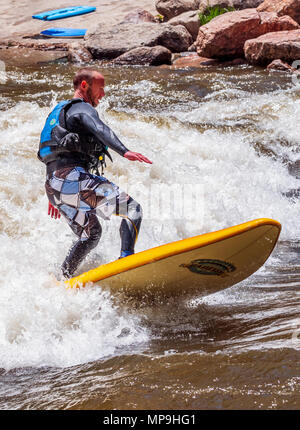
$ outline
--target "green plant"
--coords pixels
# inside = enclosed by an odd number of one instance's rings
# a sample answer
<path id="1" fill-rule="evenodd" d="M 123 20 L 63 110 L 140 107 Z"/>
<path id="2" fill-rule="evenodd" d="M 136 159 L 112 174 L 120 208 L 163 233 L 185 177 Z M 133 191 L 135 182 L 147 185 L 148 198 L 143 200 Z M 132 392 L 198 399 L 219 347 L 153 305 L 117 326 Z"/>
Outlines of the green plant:
<path id="1" fill-rule="evenodd" d="M 208 6 L 204 12 L 202 14 L 201 12 L 198 14 L 201 26 L 206 24 L 212 20 L 214 18 L 222 14 L 229 12 L 235 11 L 235 7 L 231 7 L 223 8 L 217 5 L 218 6 Z"/>
<path id="2" fill-rule="evenodd" d="M 164 16 L 160 14 L 158 14 L 153 17 L 159 22 L 163 22 L 164 20 Z"/>

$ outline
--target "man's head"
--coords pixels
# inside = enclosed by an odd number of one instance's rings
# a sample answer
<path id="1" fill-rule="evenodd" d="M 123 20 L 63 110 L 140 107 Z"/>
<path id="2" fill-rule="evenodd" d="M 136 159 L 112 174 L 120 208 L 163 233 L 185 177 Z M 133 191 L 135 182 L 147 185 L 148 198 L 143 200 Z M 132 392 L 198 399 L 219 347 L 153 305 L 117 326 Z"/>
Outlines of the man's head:
<path id="1" fill-rule="evenodd" d="M 105 83 L 104 76 L 99 72 L 95 70 L 86 68 L 78 71 L 74 77 L 73 82 L 76 97 L 83 98 L 85 102 L 90 103 L 94 107 L 98 106 L 99 102 L 105 94 L 104 89 Z"/>

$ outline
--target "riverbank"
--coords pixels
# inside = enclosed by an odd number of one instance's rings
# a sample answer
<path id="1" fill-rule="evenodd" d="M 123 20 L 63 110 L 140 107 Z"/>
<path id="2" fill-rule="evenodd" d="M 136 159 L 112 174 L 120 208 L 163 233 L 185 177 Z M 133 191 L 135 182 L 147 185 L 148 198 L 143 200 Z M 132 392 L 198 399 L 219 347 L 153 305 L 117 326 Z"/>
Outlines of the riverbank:
<path id="1" fill-rule="evenodd" d="M 156 66 L 176 68 L 239 65 L 244 63 L 292 73 L 298 72 L 294 62 L 300 59 L 299 41 L 300 37 L 300 0 L 289 0 L 290 9 L 283 0 L 275 0 L 272 4 L 267 0 L 249 0 L 243 3 L 236 0 L 211 0 L 212 4 L 228 4 L 225 12 L 201 26 L 199 12 L 208 13 L 205 0 L 143 0 L 135 3 L 125 0 L 120 4 L 115 0 L 111 0 L 104 3 L 89 1 L 85 5 L 96 6 L 96 12 L 50 22 L 32 19 L 32 15 L 50 9 L 46 2 L 41 0 L 28 7 L 25 1 L 12 3 L 9 7 L 1 0 L 0 5 L 0 23 L 6 31 L 0 39 L 0 58 L 5 64 L 18 66 L 43 63 L 60 60 L 80 65 L 84 65 L 96 62 L 102 64 L 122 65 Z M 51 38 L 41 35 L 41 31 L 53 28 L 86 28 L 85 38 Z M 65 6 L 61 1 L 57 0 L 51 3 L 51 10 Z M 72 5 L 80 5 L 82 0 L 76 0 Z"/>
<path id="2" fill-rule="evenodd" d="M 47 11 L 66 7 L 66 1 L 58 0 L 51 0 L 51 4 L 45 0 L 35 0 L 33 3 L 26 0 L 12 0 L 8 2 L 5 0 L 0 0 L 0 27 L 5 30 L 5 34 L 2 33 L 1 39 L 6 39 L 22 37 L 27 34 L 37 33 L 48 28 L 55 27 L 62 27 L 89 28 L 100 23 L 106 23 L 115 24 L 121 21 L 125 15 L 139 8 L 145 9 L 154 14 L 156 13 L 155 4 L 155 0 L 140 0 L 136 3 L 131 0 L 124 0 L 120 1 L 116 0 L 97 1 L 93 0 L 73 0 L 69 3 L 73 6 L 78 6 L 83 4 L 87 6 L 96 6 L 96 11 L 92 13 L 59 20 L 50 22 L 32 19 L 32 15 Z"/>
<path id="3" fill-rule="evenodd" d="M 61 58 L 67 58 L 69 49 L 75 48 L 83 44 L 83 39 L 79 40 L 69 39 L 54 39 L 39 37 L 39 33 L 44 30 L 55 27 L 78 28 L 92 28 L 101 23 L 109 23 L 112 25 L 116 24 L 122 20 L 125 15 L 139 8 L 143 8 L 154 14 L 156 13 L 154 0 L 139 0 L 138 4 L 129 0 L 123 0 L 122 2 L 115 0 L 110 0 L 102 2 L 90 0 L 84 1 L 85 6 L 96 6 L 96 11 L 85 15 L 76 16 L 51 22 L 46 22 L 41 20 L 33 19 L 32 15 L 40 13 L 47 10 L 51 10 L 66 7 L 66 2 L 59 0 L 53 0 L 50 7 L 48 1 L 44 0 L 38 0 L 33 3 L 29 3 L 25 0 L 18 1 L 14 0 L 8 3 L 4 0 L 0 0 L 0 26 L 6 31 L 1 35 L 0 42 L 0 59 L 9 65 L 20 66 L 32 64 L 37 64 L 60 59 Z M 72 6 L 83 5 L 81 0 L 72 0 Z"/>

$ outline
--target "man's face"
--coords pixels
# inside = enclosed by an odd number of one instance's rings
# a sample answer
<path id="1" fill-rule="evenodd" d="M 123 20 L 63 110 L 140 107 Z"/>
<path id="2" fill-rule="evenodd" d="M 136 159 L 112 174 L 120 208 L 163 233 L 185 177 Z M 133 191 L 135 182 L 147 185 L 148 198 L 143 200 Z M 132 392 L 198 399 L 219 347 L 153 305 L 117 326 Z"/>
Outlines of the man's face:
<path id="1" fill-rule="evenodd" d="M 105 82 L 103 76 L 100 74 L 96 74 L 93 80 L 91 85 L 87 88 L 87 93 L 89 100 L 93 107 L 99 106 L 98 105 L 100 101 L 105 95 L 104 86 L 105 86 Z"/>

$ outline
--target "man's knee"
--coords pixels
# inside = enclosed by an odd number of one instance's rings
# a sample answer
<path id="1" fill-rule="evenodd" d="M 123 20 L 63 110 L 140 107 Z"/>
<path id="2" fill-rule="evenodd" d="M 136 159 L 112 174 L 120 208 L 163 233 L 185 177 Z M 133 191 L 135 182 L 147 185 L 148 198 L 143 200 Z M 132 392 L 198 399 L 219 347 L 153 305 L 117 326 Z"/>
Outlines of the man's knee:
<path id="1" fill-rule="evenodd" d="M 137 202 L 134 199 L 130 198 L 127 205 L 127 210 L 128 214 L 127 215 L 130 220 L 137 226 L 139 227 L 141 223 L 143 216 L 143 211 L 141 205 Z"/>

